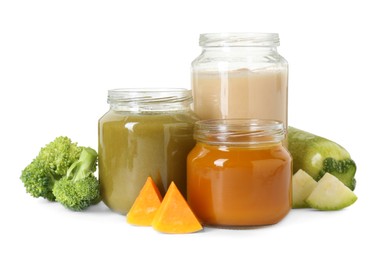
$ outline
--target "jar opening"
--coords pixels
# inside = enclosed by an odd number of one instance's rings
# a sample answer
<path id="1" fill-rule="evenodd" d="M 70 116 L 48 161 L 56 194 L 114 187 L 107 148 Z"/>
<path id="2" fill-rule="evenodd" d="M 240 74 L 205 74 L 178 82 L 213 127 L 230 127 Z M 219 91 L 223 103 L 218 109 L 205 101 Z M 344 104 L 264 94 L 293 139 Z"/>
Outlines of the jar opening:
<path id="1" fill-rule="evenodd" d="M 200 35 L 199 44 L 202 47 L 262 47 L 276 47 L 280 45 L 279 36 L 277 33 L 208 33 Z"/>
<path id="2" fill-rule="evenodd" d="M 285 131 L 283 123 L 279 121 L 271 120 L 247 119 L 215 119 L 211 120 L 202 120 L 196 122 L 194 130 L 194 138 L 198 141 L 215 145 L 251 145 L 260 144 L 279 143 L 284 139 Z"/>
<path id="3" fill-rule="evenodd" d="M 153 111 L 174 110 L 187 107 L 191 104 L 192 100 L 192 94 L 191 90 L 180 88 L 162 89 L 158 89 L 150 88 L 148 89 L 125 88 L 121 89 L 113 89 L 108 91 L 108 98 L 107 102 L 114 108 L 117 110 L 132 111 Z"/>

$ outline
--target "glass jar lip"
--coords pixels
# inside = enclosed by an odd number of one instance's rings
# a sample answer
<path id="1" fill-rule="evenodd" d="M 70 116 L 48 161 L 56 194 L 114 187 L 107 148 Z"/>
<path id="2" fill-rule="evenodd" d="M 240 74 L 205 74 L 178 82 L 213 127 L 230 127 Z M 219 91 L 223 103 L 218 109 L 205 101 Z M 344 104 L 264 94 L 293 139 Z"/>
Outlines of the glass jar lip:
<path id="1" fill-rule="evenodd" d="M 199 41 L 199 45 L 202 47 L 276 47 L 280 45 L 279 34 L 277 33 L 269 33 L 247 32 L 227 32 L 223 33 L 206 33 L 200 34 Z"/>
<path id="2" fill-rule="evenodd" d="M 147 103 L 180 102 L 191 102 L 192 98 L 192 91 L 184 88 L 119 88 L 108 90 L 108 104 L 121 103 Z"/>
<path id="3" fill-rule="evenodd" d="M 283 122 L 275 120 L 257 119 L 210 119 L 208 120 L 200 120 L 195 123 L 194 132 L 194 138 L 198 141 L 215 145 L 250 145 L 274 143 L 279 143 L 284 139 L 286 132 Z"/>

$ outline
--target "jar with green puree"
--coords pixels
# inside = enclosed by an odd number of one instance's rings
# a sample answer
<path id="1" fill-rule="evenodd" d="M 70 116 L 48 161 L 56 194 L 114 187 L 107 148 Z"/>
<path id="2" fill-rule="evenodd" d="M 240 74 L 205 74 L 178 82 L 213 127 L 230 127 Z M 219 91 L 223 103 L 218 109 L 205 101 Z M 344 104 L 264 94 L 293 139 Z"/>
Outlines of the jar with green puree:
<path id="1" fill-rule="evenodd" d="M 186 157 L 195 144 L 193 137 L 193 125 L 198 120 L 190 108 L 192 100 L 191 90 L 182 89 L 115 89 L 108 91 L 108 102 L 111 108 L 99 121 L 99 177 L 101 189 L 102 199 L 107 206 L 114 211 L 123 214 L 128 212 L 144 184 L 148 176 L 152 177 L 163 196 L 169 185 L 173 180 L 184 196 L 186 192 Z"/>

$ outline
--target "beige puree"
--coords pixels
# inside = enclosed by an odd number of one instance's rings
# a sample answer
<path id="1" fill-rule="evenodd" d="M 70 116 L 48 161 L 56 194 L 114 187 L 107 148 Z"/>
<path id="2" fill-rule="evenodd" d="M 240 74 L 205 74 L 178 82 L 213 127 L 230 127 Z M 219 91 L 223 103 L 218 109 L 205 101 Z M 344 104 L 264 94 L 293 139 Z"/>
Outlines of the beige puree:
<path id="1" fill-rule="evenodd" d="M 286 69 L 280 68 L 275 69 L 265 69 L 254 71 L 243 69 L 231 71 L 219 72 L 215 72 L 193 71 L 192 80 L 193 82 L 194 108 L 195 113 L 202 119 L 249 118 L 268 119 L 281 120 L 287 127 L 287 104 L 288 74 Z"/>

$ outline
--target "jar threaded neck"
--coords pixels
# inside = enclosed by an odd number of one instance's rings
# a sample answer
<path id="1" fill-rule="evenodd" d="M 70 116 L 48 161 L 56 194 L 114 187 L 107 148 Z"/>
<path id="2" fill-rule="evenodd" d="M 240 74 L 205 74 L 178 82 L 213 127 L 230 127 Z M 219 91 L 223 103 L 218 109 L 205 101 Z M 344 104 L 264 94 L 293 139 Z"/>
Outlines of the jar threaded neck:
<path id="1" fill-rule="evenodd" d="M 202 47 L 276 47 L 280 45 L 279 35 L 276 33 L 207 33 L 205 34 L 201 34 L 199 40 L 199 45 Z"/>
<path id="2" fill-rule="evenodd" d="M 148 89 L 124 89 L 113 89 L 108 91 L 108 98 L 107 102 L 116 110 L 129 111 L 162 111 L 179 110 L 188 109 L 192 101 L 192 95 L 191 90 L 181 88 L 161 89 L 156 89 L 152 88 Z"/>
<path id="3" fill-rule="evenodd" d="M 247 119 L 213 119 L 211 120 L 204 120 L 196 122 L 194 130 L 194 138 L 198 141 L 215 145 L 235 145 L 239 146 L 276 143 L 281 142 L 285 136 L 285 131 L 283 123 L 279 121 L 271 120 Z"/>

